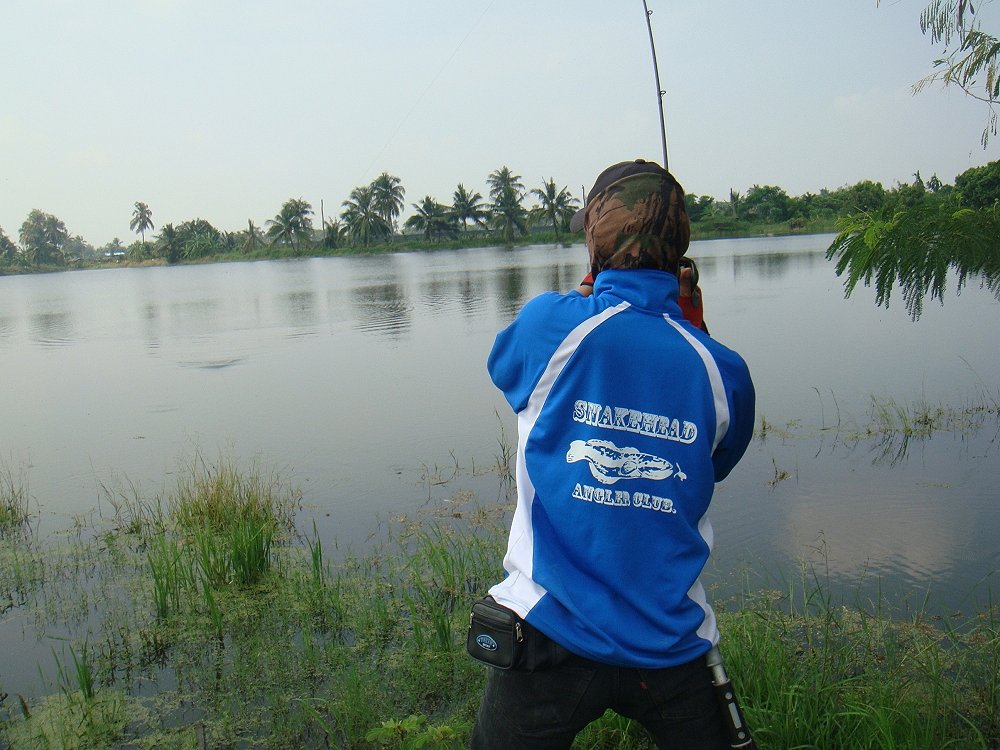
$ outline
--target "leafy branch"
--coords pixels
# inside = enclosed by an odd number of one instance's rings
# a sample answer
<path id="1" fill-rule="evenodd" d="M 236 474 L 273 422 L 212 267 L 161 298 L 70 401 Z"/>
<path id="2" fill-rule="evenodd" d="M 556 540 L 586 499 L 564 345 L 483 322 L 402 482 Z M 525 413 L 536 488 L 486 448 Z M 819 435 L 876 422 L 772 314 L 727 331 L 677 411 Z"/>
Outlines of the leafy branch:
<path id="1" fill-rule="evenodd" d="M 846 275 L 844 296 L 850 296 L 859 282 L 876 287 L 876 305 L 887 306 L 897 280 L 908 312 L 914 321 L 922 315 L 924 295 L 943 301 L 949 270 L 957 273 L 957 289 L 959 293 L 971 277 L 977 277 L 1000 300 L 1000 203 L 977 211 L 959 207 L 952 200 L 937 204 L 921 204 L 896 213 L 879 212 L 854 216 L 841 221 L 842 230 L 826 253 L 827 259 L 836 259 L 837 276 Z"/>

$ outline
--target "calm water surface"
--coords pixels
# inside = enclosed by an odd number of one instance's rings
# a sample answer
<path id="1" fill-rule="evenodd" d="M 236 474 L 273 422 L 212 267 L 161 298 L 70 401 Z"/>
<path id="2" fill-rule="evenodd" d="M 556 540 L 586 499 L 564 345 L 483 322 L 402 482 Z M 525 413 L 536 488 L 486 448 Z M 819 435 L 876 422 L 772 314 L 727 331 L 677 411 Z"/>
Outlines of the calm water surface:
<path id="1" fill-rule="evenodd" d="M 103 487 L 131 483 L 150 496 L 170 490 L 177 465 L 199 451 L 209 459 L 223 455 L 280 469 L 304 491 L 308 524 L 315 518 L 323 536 L 359 546 L 385 517 L 445 501 L 456 489 L 473 488 L 487 502 L 496 497 L 495 477 L 473 475 L 472 468 L 494 463 L 502 428 L 514 435 L 514 418 L 486 375 L 484 364 L 495 334 L 529 298 L 544 290 L 573 288 L 585 270 L 585 248 L 537 246 L 365 257 L 92 271 L 0 278 L 0 462 L 26 470 L 30 491 L 40 509 L 42 534 L 55 533 L 98 508 Z M 870 289 L 844 301 L 841 283 L 823 254 L 831 236 L 700 242 L 690 252 L 699 261 L 712 335 L 745 355 L 758 386 L 758 415 L 772 427 L 718 491 L 712 512 L 717 544 L 713 574 L 722 584 L 738 570 L 776 586 L 797 575 L 799 560 L 818 561 L 834 580 L 849 586 L 860 580 L 919 602 L 929 589 L 932 608 L 966 608 L 983 599 L 999 565 L 997 420 L 902 445 L 858 437 L 869 426 L 872 401 L 961 407 L 1000 397 L 1000 304 L 976 286 L 928 306 L 919 322 L 910 321 L 897 296 L 889 310 L 875 307 Z M 444 486 L 427 481 L 429 475 L 452 474 L 457 463 L 460 475 Z"/>

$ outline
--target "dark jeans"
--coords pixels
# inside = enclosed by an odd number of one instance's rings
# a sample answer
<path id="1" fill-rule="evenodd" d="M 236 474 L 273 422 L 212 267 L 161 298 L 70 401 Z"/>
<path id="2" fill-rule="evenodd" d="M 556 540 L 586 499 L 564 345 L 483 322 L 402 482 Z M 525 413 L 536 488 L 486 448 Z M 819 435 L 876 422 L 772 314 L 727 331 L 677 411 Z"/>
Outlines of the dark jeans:
<path id="1" fill-rule="evenodd" d="M 729 750 L 730 745 L 709 673 L 703 658 L 677 667 L 650 670 L 607 666 L 571 653 L 532 628 L 526 638 L 526 664 L 520 668 L 506 671 L 490 668 L 485 692 L 471 741 L 471 750 L 568 750 L 578 732 L 609 709 L 638 722 L 648 730 L 661 750 Z"/>

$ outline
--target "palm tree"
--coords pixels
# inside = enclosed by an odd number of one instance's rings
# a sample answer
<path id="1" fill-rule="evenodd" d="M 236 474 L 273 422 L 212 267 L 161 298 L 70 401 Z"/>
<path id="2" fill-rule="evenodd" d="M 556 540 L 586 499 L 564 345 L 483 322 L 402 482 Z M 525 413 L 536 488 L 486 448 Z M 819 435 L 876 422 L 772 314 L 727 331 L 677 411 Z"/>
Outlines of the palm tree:
<path id="1" fill-rule="evenodd" d="M 182 251 L 180 240 L 173 225 L 168 223 L 161 228 L 161 232 L 157 241 L 157 248 L 161 256 L 166 260 L 168 264 L 175 264 L 181 259 Z"/>
<path id="2" fill-rule="evenodd" d="M 504 191 L 510 189 L 522 199 L 525 189 L 520 175 L 515 175 L 506 165 L 492 172 L 487 178 L 487 182 L 490 187 L 490 197 L 493 203 L 496 204 Z"/>
<path id="3" fill-rule="evenodd" d="M 495 228 L 500 229 L 505 242 L 511 242 L 516 231 L 527 234 L 527 213 L 521 204 L 524 197 L 525 189 L 520 176 L 513 173 L 506 165 L 492 172 L 487 178 L 492 202 L 492 223 Z"/>
<path id="4" fill-rule="evenodd" d="M 182 257 L 189 260 L 207 257 L 223 252 L 222 235 L 210 222 L 201 218 L 197 218 L 180 223 L 176 229 L 176 241 L 179 247 Z"/>
<path id="5" fill-rule="evenodd" d="M 220 244 L 226 253 L 233 253 L 239 248 L 239 232 L 234 232 L 224 231 L 220 233 Z"/>
<path id="6" fill-rule="evenodd" d="M 387 222 L 391 229 L 395 229 L 395 221 L 401 212 L 404 205 L 404 199 L 405 191 L 399 178 L 383 171 L 371 184 L 375 209 L 383 219 Z"/>
<path id="7" fill-rule="evenodd" d="M 19 235 L 20 243 L 28 260 L 34 262 L 36 266 L 44 264 L 62 264 L 65 260 L 63 248 L 69 238 L 68 232 L 63 222 L 52 214 L 48 214 L 37 209 L 33 209 L 20 227 Z"/>
<path id="8" fill-rule="evenodd" d="M 739 192 L 732 188 L 730 190 L 730 196 L 729 203 L 732 213 L 735 218 L 740 218 L 743 198 Z"/>
<path id="9" fill-rule="evenodd" d="M 448 207 L 439 203 L 429 195 L 424 197 L 420 204 L 412 204 L 416 213 L 405 221 L 405 226 L 422 231 L 425 239 L 432 240 L 437 236 L 454 235 L 456 230 L 455 220 Z"/>
<path id="10" fill-rule="evenodd" d="M 454 192 L 451 212 L 454 219 L 462 224 L 463 231 L 467 231 L 467 221 L 471 220 L 474 224 L 484 227 L 489 216 L 489 211 L 483 204 L 483 196 L 478 192 L 470 193 L 461 182 Z"/>
<path id="11" fill-rule="evenodd" d="M 252 220 L 248 220 L 248 225 L 242 246 L 242 250 L 246 253 L 251 254 L 256 251 L 258 244 L 263 244 L 264 238 L 259 228 L 254 224 Z"/>
<path id="12" fill-rule="evenodd" d="M 17 247 L 0 227 L 0 260 L 12 261 L 16 258 L 17 252 Z"/>
<path id="13" fill-rule="evenodd" d="M 141 235 L 143 247 L 145 244 L 144 233 L 148 230 L 152 230 L 154 226 L 152 219 L 152 213 L 147 204 L 137 201 L 134 205 L 134 209 L 130 226 L 130 230 Z"/>
<path id="14" fill-rule="evenodd" d="M 567 187 L 557 189 L 554 178 L 547 181 L 543 180 L 541 189 L 534 189 L 530 192 L 537 197 L 541 203 L 540 207 L 532 211 L 532 220 L 546 216 L 551 222 L 557 239 L 559 238 L 560 228 L 566 226 L 576 210 L 575 205 L 578 201 L 570 194 Z"/>
<path id="15" fill-rule="evenodd" d="M 521 204 L 522 194 L 518 193 L 513 187 L 508 186 L 502 190 L 495 200 L 493 206 L 493 216 L 492 221 L 494 228 L 500 230 L 504 241 L 508 243 L 513 241 L 516 231 L 523 235 L 527 233 L 527 226 L 528 216 L 527 212 Z"/>
<path id="16" fill-rule="evenodd" d="M 356 240 L 360 240 L 364 246 L 368 246 L 371 240 L 390 236 L 392 232 L 392 226 L 388 220 L 383 217 L 376 207 L 374 189 L 372 185 L 356 187 L 351 193 L 349 199 L 341 203 L 344 208 L 341 214 L 341 218 L 350 236 Z"/>
<path id="17" fill-rule="evenodd" d="M 325 248 L 330 249 L 336 249 L 339 245 L 341 238 L 344 236 L 346 229 L 339 220 L 331 220 L 329 219 L 325 221 L 322 243 Z"/>
<path id="18" fill-rule="evenodd" d="M 301 246 L 301 241 L 311 239 L 313 230 L 311 217 L 313 213 L 311 205 L 303 199 L 290 199 L 284 203 L 281 210 L 272 220 L 268 220 L 268 235 L 274 242 L 287 242 L 295 253 Z"/>

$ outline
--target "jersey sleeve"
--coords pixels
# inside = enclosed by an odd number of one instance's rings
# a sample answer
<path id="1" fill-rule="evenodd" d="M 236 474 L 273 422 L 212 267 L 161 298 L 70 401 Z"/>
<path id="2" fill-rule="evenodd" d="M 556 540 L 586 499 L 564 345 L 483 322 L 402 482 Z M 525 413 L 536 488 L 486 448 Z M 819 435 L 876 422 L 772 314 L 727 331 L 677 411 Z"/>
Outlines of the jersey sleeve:
<path id="1" fill-rule="evenodd" d="M 724 480 L 743 456 L 752 438 L 755 419 L 755 391 L 747 365 L 741 357 L 730 350 L 728 356 L 716 358 L 718 363 L 725 387 L 730 415 L 729 427 L 712 456 L 716 482 Z"/>
<path id="2" fill-rule="evenodd" d="M 574 314 L 574 310 L 584 298 L 574 292 L 565 295 L 550 291 L 534 298 L 525 305 L 512 323 L 498 333 L 487 362 L 487 368 L 493 382 L 502 392 L 514 412 L 520 412 L 526 405 L 531 394 L 542 375 L 553 353 L 575 324 L 578 314 Z"/>

